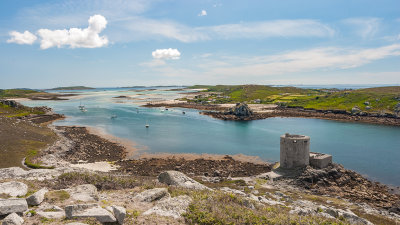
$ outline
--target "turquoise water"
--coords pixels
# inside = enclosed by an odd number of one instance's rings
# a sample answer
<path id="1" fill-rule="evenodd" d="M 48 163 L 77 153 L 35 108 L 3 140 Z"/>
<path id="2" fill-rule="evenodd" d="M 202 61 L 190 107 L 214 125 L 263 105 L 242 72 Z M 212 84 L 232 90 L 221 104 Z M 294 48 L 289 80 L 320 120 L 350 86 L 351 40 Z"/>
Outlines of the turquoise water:
<path id="1" fill-rule="evenodd" d="M 266 161 L 279 161 L 279 136 L 287 132 L 311 136 L 311 151 L 322 152 L 333 155 L 333 160 L 374 180 L 393 185 L 400 186 L 400 127 L 331 121 L 327 120 L 296 118 L 273 118 L 248 122 L 226 121 L 217 120 L 207 116 L 199 115 L 198 110 L 180 109 L 172 109 L 162 112 L 157 108 L 142 108 L 137 105 L 145 99 L 157 100 L 162 96 L 168 99 L 173 99 L 177 97 L 177 92 L 158 90 L 141 92 L 129 91 L 125 89 L 106 89 L 86 92 L 82 92 L 82 98 L 65 101 L 37 101 L 25 102 L 26 105 L 46 105 L 52 107 L 55 112 L 65 114 L 68 119 L 61 121 L 57 121 L 56 125 L 79 125 L 99 127 L 113 135 L 131 140 L 138 144 L 139 148 L 151 153 L 165 152 L 170 153 L 201 153 L 224 154 L 241 154 L 257 156 Z M 129 100 L 113 99 L 113 96 L 128 95 L 133 97 Z M 78 104 L 83 103 L 88 111 L 84 113 L 78 110 Z M 111 119 L 111 115 L 117 115 L 116 119 Z M 151 126 L 145 129 L 146 122 Z M 183 110 L 187 114 L 182 114 Z"/>

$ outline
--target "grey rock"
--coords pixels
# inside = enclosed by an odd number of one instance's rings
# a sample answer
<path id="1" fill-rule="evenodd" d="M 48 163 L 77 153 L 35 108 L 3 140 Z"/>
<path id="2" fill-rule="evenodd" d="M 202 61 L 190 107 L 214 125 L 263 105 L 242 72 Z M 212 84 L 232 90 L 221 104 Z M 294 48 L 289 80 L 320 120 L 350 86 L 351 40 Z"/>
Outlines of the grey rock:
<path id="1" fill-rule="evenodd" d="M 15 213 L 13 213 L 9 215 L 2 221 L 2 225 L 20 225 L 24 223 L 24 220 L 19 216 Z"/>
<path id="2" fill-rule="evenodd" d="M 48 211 L 50 212 L 44 211 L 40 211 L 36 212 L 39 216 L 44 217 L 48 219 L 60 219 L 65 217 L 66 215 L 64 211 L 54 211 L 56 212 Z"/>
<path id="3" fill-rule="evenodd" d="M 43 188 L 26 198 L 26 200 L 29 206 L 30 205 L 35 206 L 39 205 L 43 202 L 45 195 L 48 191 L 48 189 L 47 188 Z"/>
<path id="4" fill-rule="evenodd" d="M 159 174 L 158 179 L 161 183 L 165 183 L 165 184 L 177 186 L 186 188 L 190 189 L 207 190 L 211 190 L 211 189 L 186 176 L 186 175 L 180 172 L 176 171 L 166 171 Z"/>
<path id="5" fill-rule="evenodd" d="M 124 207 L 116 206 L 111 206 L 111 207 L 113 210 L 114 215 L 116 218 L 119 224 L 124 224 L 124 220 L 126 216 L 126 209 Z"/>
<path id="6" fill-rule="evenodd" d="M 0 183 L 0 194 L 6 194 L 12 196 L 12 197 L 23 196 L 27 194 L 28 188 L 26 184 L 20 182 L 12 181 L 10 182 L 8 182 Z"/>
<path id="7" fill-rule="evenodd" d="M 28 205 L 25 199 L 0 199 L 0 215 L 5 215 L 13 213 L 21 213 L 27 210 L 28 210 Z"/>
<path id="8" fill-rule="evenodd" d="M 86 202 L 97 201 L 99 200 L 97 189 L 94 185 L 90 184 L 83 184 L 85 185 L 80 185 L 66 190 L 70 195 L 70 196 L 73 200 Z"/>
<path id="9" fill-rule="evenodd" d="M 227 114 L 232 114 L 238 117 L 248 117 L 253 115 L 253 112 L 246 103 L 237 103 L 236 106 L 228 110 Z"/>
<path id="10" fill-rule="evenodd" d="M 189 196 L 184 195 L 172 198 L 158 202 L 154 207 L 144 212 L 143 215 L 158 214 L 156 215 L 165 216 L 176 218 L 176 219 L 181 217 L 181 214 L 185 213 L 187 208 L 192 200 Z"/>
<path id="11" fill-rule="evenodd" d="M 167 189 L 165 188 L 156 188 L 152 189 L 146 190 L 134 196 L 133 201 L 146 202 L 151 202 L 163 199 L 164 198 L 169 198 L 170 196 Z"/>
<path id="12" fill-rule="evenodd" d="M 53 179 L 64 173 L 76 171 L 81 171 L 80 169 L 68 167 L 60 167 L 53 169 L 37 169 L 26 171 L 19 167 L 9 167 L 11 168 L 6 168 L 0 169 L 0 180 L 5 179 L 16 179 L 33 180 L 37 180 L 41 181 L 51 179 Z"/>
<path id="13" fill-rule="evenodd" d="M 65 211 L 61 208 L 57 206 L 51 205 L 46 205 L 38 208 L 37 213 L 40 216 L 44 217 L 48 219 L 58 219 L 63 218 L 67 215 L 65 215 Z"/>
<path id="14" fill-rule="evenodd" d="M 239 190 L 228 188 L 230 187 L 223 187 L 219 189 L 222 190 L 220 191 L 231 193 L 242 196 L 246 196 L 246 193 L 243 192 Z"/>
<path id="15" fill-rule="evenodd" d="M 69 219 L 74 217 L 79 218 L 87 218 L 91 217 L 96 218 L 99 222 L 104 223 L 110 223 L 115 222 L 117 221 L 113 214 L 107 210 L 102 208 L 96 204 L 80 204 L 76 205 L 69 205 L 65 207 L 65 209 L 66 217 Z"/>
<path id="16" fill-rule="evenodd" d="M 350 210 L 348 208 L 347 210 L 332 208 L 333 207 L 328 207 L 323 211 L 326 213 L 336 218 L 341 217 L 345 218 L 346 220 L 352 224 L 357 224 L 374 225 L 371 222 L 363 218 L 361 218 L 359 217 Z"/>
<path id="17" fill-rule="evenodd" d="M 357 106 L 356 106 L 351 109 L 351 113 L 355 115 L 360 113 L 361 112 L 362 112 L 360 108 Z"/>

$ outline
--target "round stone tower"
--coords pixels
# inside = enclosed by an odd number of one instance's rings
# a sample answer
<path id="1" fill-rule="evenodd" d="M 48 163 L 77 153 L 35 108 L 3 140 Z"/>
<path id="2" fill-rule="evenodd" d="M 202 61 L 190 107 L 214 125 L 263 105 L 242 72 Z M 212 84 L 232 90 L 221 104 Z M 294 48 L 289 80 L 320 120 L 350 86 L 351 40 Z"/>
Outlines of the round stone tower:
<path id="1" fill-rule="evenodd" d="M 288 133 L 280 137 L 280 167 L 285 168 L 289 168 L 304 167 L 309 165 L 310 143 L 310 137 L 302 135 L 292 135 Z"/>

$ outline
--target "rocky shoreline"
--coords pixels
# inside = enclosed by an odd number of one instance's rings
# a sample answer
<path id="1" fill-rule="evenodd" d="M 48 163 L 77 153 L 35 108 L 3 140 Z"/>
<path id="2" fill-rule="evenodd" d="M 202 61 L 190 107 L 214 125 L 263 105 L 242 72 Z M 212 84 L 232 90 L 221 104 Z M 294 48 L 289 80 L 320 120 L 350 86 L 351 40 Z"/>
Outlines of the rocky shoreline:
<path id="1" fill-rule="evenodd" d="M 220 105 L 204 105 L 192 103 L 186 103 L 166 104 L 161 103 L 157 104 L 148 104 L 144 107 L 164 107 L 189 108 L 203 110 L 201 114 L 210 116 L 217 119 L 226 120 L 232 120 L 237 121 L 241 120 L 246 121 L 253 120 L 257 120 L 276 117 L 288 117 L 311 118 L 332 120 L 348 122 L 358 122 L 374 124 L 400 126 L 400 118 L 390 114 L 381 115 L 377 114 L 363 114 L 358 113 L 354 114 L 341 110 L 320 110 L 299 108 L 277 107 L 272 110 L 268 110 L 265 112 L 256 112 L 252 115 L 247 117 L 238 117 L 234 115 L 226 113 L 227 108 Z"/>

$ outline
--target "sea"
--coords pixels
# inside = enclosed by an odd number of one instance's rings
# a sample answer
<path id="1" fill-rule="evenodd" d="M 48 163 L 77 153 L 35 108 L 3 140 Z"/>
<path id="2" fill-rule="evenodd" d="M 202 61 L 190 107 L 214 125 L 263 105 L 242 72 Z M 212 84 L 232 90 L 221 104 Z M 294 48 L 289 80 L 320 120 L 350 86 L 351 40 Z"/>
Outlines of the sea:
<path id="1" fill-rule="evenodd" d="M 306 118 L 271 118 L 253 121 L 223 121 L 199 114 L 199 110 L 178 108 L 150 108 L 140 107 L 146 102 L 157 102 L 163 100 L 171 100 L 179 97 L 184 90 L 168 90 L 168 87 L 155 87 L 150 88 L 140 87 L 136 88 L 99 88 L 90 90 L 72 91 L 53 91 L 78 94 L 69 100 L 59 101 L 26 101 L 21 103 L 30 106 L 49 106 L 57 113 L 66 115 L 66 120 L 55 121 L 55 125 L 74 125 L 95 127 L 102 130 L 111 135 L 132 141 L 132 147 L 139 149 L 139 153 L 189 153 L 228 154 L 232 155 L 241 154 L 258 157 L 264 161 L 273 162 L 279 161 L 279 152 L 280 136 L 286 133 L 307 135 L 311 137 L 310 144 L 311 151 L 325 153 L 333 155 L 333 161 L 357 172 L 375 181 L 400 187 L 400 127 L 384 125 L 379 125 Z M 78 109 L 81 104 L 86 108 L 85 113 Z M 119 96 L 127 96 L 130 98 L 114 98 Z"/>

